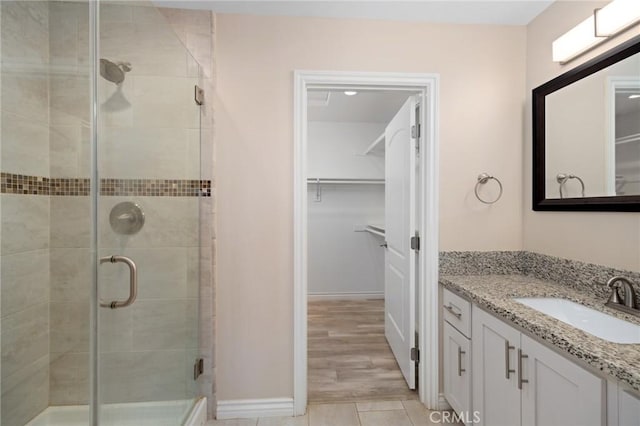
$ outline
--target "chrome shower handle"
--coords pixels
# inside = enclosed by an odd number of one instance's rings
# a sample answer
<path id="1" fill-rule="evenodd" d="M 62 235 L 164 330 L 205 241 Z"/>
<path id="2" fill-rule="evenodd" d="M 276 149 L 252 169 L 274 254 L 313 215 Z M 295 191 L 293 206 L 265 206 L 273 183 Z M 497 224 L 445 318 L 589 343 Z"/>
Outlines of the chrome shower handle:
<path id="1" fill-rule="evenodd" d="M 126 307 L 131 305 L 136 300 L 137 294 L 137 268 L 135 262 L 129 258 L 124 256 L 114 255 L 100 258 L 100 264 L 109 262 L 110 263 L 117 263 L 119 262 L 124 263 L 129 267 L 130 273 L 130 287 L 128 300 L 120 301 L 113 301 L 107 303 L 100 301 L 100 306 L 113 309 Z"/>

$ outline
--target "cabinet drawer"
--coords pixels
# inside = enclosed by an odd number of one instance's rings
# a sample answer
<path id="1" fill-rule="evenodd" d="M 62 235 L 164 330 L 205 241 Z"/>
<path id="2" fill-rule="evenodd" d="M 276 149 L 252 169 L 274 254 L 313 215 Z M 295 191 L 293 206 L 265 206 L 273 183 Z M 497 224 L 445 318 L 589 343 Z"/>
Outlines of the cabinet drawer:
<path id="1" fill-rule="evenodd" d="M 453 326 L 464 335 L 469 338 L 471 337 L 471 303 L 447 289 L 443 289 L 443 316 L 444 320 Z"/>

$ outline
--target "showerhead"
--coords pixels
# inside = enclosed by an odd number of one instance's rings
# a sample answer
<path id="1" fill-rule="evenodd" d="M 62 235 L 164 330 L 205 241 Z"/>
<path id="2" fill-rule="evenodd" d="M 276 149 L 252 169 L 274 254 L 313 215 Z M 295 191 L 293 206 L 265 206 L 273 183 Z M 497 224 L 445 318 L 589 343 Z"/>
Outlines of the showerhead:
<path id="1" fill-rule="evenodd" d="M 124 81 L 125 77 L 125 73 L 131 71 L 132 68 L 130 63 L 126 62 L 121 62 L 115 63 L 103 58 L 100 61 L 100 73 L 103 78 L 118 85 Z"/>

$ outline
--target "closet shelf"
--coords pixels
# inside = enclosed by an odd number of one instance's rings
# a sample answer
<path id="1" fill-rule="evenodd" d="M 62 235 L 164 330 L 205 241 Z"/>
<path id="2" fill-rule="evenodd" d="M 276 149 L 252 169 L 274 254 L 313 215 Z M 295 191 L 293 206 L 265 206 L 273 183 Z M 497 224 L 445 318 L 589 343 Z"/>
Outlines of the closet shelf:
<path id="1" fill-rule="evenodd" d="M 380 136 L 369 145 L 363 153 L 363 155 L 367 155 L 371 153 L 385 138 L 385 136 L 384 131 Z"/>
<path id="2" fill-rule="evenodd" d="M 634 134 L 617 138 L 616 137 L 615 143 L 616 145 L 620 145 L 630 143 L 636 143 L 640 142 L 640 133 L 636 133 L 638 134 Z"/>
<path id="3" fill-rule="evenodd" d="M 308 184 L 378 184 L 385 185 L 385 179 L 368 179 L 346 178 L 308 178 L 307 181 Z"/>

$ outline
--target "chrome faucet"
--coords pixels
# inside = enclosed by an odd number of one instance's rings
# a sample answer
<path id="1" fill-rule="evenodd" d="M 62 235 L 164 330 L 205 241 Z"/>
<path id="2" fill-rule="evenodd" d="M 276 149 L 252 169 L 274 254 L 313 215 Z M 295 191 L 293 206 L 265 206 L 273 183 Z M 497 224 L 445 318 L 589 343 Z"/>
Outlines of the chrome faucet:
<path id="1" fill-rule="evenodd" d="M 633 286 L 633 282 L 626 278 L 621 276 L 615 276 L 608 280 L 606 284 L 611 290 L 611 294 L 606 304 L 605 305 L 612 308 L 637 315 L 640 315 L 640 309 L 638 309 L 636 302 L 636 294 Z M 617 283 L 621 283 L 624 291 L 624 296 L 621 298 L 618 288 Z"/>

